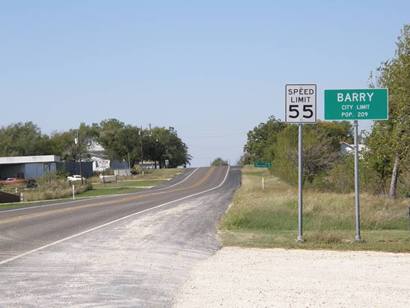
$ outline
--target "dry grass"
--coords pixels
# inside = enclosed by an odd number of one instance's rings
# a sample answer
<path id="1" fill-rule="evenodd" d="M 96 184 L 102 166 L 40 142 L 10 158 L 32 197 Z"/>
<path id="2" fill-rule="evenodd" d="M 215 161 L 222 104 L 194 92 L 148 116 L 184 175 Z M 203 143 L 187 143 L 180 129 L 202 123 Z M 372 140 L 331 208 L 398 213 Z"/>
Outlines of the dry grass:
<path id="1" fill-rule="evenodd" d="M 220 224 L 221 234 L 225 244 L 266 247 L 279 247 L 355 249 L 369 249 L 395 251 L 410 251 L 410 238 L 408 210 L 410 203 L 408 199 L 390 200 L 384 197 L 362 194 L 361 199 L 362 208 L 361 212 L 364 243 L 354 243 L 354 194 L 325 193 L 314 191 L 305 191 L 304 198 L 304 219 L 305 243 L 301 245 L 295 243 L 297 224 L 297 190 L 271 175 L 267 170 L 245 167 L 243 171 L 242 186 L 235 195 L 233 205 Z M 261 178 L 265 176 L 265 189 L 262 191 Z"/>
<path id="2" fill-rule="evenodd" d="M 149 181 L 153 180 L 158 181 L 162 181 L 171 179 L 176 176 L 182 173 L 183 171 L 182 169 L 174 168 L 169 168 L 165 169 L 146 169 L 144 175 L 141 174 L 128 176 L 120 176 L 118 177 L 118 181 Z M 101 182 L 99 176 L 95 176 L 89 179 L 92 183 L 99 183 Z"/>
<path id="3" fill-rule="evenodd" d="M 68 184 L 66 180 L 62 179 L 56 179 L 48 183 L 40 183 L 38 188 L 30 190 L 24 191 L 24 201 L 34 201 L 55 199 L 59 199 L 66 198 L 72 196 L 72 187 Z M 75 191 L 76 195 L 86 191 L 93 188 L 90 184 L 83 184 L 85 185 L 75 184 Z"/>

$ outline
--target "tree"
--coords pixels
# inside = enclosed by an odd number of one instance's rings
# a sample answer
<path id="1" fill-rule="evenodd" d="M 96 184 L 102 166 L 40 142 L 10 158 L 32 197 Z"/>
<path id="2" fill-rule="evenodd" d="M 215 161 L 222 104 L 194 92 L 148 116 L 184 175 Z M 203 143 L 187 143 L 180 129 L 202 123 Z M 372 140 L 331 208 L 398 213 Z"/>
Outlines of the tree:
<path id="1" fill-rule="evenodd" d="M 402 30 L 396 44 L 397 47 L 395 55 L 392 59 L 383 63 L 377 70 L 378 74 L 374 78 L 371 83 L 372 86 L 389 88 L 389 121 L 375 121 L 372 132 L 368 139 L 368 143 L 371 151 L 372 164 L 379 172 L 383 173 L 382 177 L 384 178 L 386 174 L 385 166 L 391 167 L 390 177 L 389 198 L 396 198 L 397 194 L 397 186 L 401 171 L 401 168 L 406 166 L 401 162 L 408 160 L 410 147 L 410 25 L 405 25 Z"/>
<path id="2" fill-rule="evenodd" d="M 228 166 L 228 162 L 227 161 L 222 159 L 223 158 L 216 158 L 211 164 L 211 166 Z"/>
<path id="3" fill-rule="evenodd" d="M 12 124 L 6 127 L 0 128 L 0 156 L 14 156 L 37 155 L 41 155 L 52 154 L 52 147 L 48 136 L 41 133 L 39 127 L 31 122 L 22 123 Z"/>
<path id="4" fill-rule="evenodd" d="M 106 152 L 108 157 L 113 160 L 116 159 L 124 159 L 123 155 L 123 151 L 120 139 L 120 133 L 125 127 L 125 123 L 122 122 L 116 119 L 109 119 L 102 121 L 99 125 L 99 132 L 97 140 L 104 148 Z"/>
<path id="5" fill-rule="evenodd" d="M 91 157 L 87 150 L 93 141 L 97 141 L 105 148 L 107 156 L 112 160 L 124 160 L 128 162 L 130 167 L 142 159 L 155 161 L 161 167 L 175 167 L 189 164 L 191 159 L 187 146 L 178 136 L 177 131 L 173 128 L 156 127 L 149 130 L 143 130 L 139 127 L 124 123 L 116 119 L 107 119 L 98 124 L 88 125 L 82 122 L 78 129 L 72 129 L 68 131 L 52 133 L 50 137 L 42 134 L 39 128 L 31 122 L 14 124 L 0 128 L 0 155 L 7 156 L 52 154 L 60 156 L 64 160 L 74 160 Z"/>
<path id="6" fill-rule="evenodd" d="M 304 177 L 308 182 L 312 183 L 318 175 L 327 174 L 334 165 L 340 158 L 340 142 L 352 142 L 352 128 L 350 122 L 327 122 L 319 121 L 315 126 L 305 126 L 304 131 Z"/>
<path id="7" fill-rule="evenodd" d="M 287 125 L 271 117 L 268 122 L 262 123 L 248 133 L 248 140 L 245 146 L 245 157 L 248 161 L 247 163 L 257 160 L 273 161 L 273 171 L 284 180 L 292 183 L 296 183 L 297 177 L 297 127 L 293 125 Z M 344 141 L 347 142 L 352 142 L 351 126 L 349 122 L 320 122 L 315 125 L 305 125 L 304 130 L 304 155 L 305 159 L 304 170 L 304 179 L 311 183 L 320 175 L 328 172 L 339 158 L 340 154 L 340 142 Z"/>
<path id="8" fill-rule="evenodd" d="M 276 117 L 271 116 L 266 123 L 261 123 L 247 134 L 247 142 L 244 147 L 245 156 L 246 160 L 244 162 L 245 164 L 249 164 L 259 160 L 266 161 L 274 161 L 274 150 L 278 135 L 286 126 L 284 123 L 274 118 Z"/>
<path id="9" fill-rule="evenodd" d="M 54 154 L 60 156 L 64 160 L 75 160 L 78 151 L 75 144 L 74 139 L 76 138 L 76 134 L 72 131 L 66 132 L 55 132 L 51 135 L 50 139 L 53 151 Z"/>
<path id="10" fill-rule="evenodd" d="M 146 160 L 151 160 L 161 168 L 166 167 L 166 162 L 168 162 L 168 167 L 174 167 L 189 164 L 191 157 L 188 153 L 188 148 L 184 142 L 179 138 L 176 131 L 172 128 L 155 127 L 149 130 L 142 130 L 136 126 L 128 125 L 115 119 L 111 119 L 100 122 L 100 124 L 98 140 L 106 150 L 110 159 L 127 160 L 132 167 L 137 161 Z"/>
<path id="11" fill-rule="evenodd" d="M 99 133 L 99 128 L 97 124 L 93 124 L 90 126 L 84 123 L 81 123 L 78 129 L 71 129 L 65 132 L 55 132 L 51 134 L 50 141 L 51 147 L 54 154 L 60 156 L 64 160 L 74 160 L 78 159 L 80 155 L 83 156 L 87 155 L 88 147 L 91 143 L 94 140 L 98 137 Z M 77 139 L 77 143 L 75 142 Z"/>
<path id="12" fill-rule="evenodd" d="M 148 156 L 151 159 L 156 163 L 158 163 L 160 168 L 163 168 L 165 166 L 165 162 L 168 161 L 170 167 L 175 167 L 189 164 L 191 157 L 188 153 L 188 149 L 185 143 L 178 137 L 177 132 L 173 128 L 155 127 L 149 131 L 144 139 L 144 157 Z"/>

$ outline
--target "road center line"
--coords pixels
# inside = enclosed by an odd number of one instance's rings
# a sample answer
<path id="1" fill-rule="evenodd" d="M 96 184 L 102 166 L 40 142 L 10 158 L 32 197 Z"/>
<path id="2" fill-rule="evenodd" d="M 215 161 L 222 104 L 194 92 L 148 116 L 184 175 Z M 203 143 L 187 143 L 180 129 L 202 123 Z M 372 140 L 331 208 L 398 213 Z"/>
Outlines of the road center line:
<path id="1" fill-rule="evenodd" d="M 0 209 L 0 214 L 3 213 L 15 212 L 20 211 L 32 209 L 48 207 L 52 206 L 65 205 L 73 204 L 83 202 L 81 201 L 94 200 L 100 198 L 102 199 L 105 198 L 109 199 L 112 198 L 124 196 L 133 195 L 139 193 L 143 193 L 146 191 L 140 191 L 136 193 L 121 194 L 117 194 L 110 196 L 100 196 L 92 198 L 77 200 L 69 201 L 65 202 L 63 201 L 58 203 L 54 203 L 35 206 L 31 206 L 14 209 L 7 210 L 1 211 Z M 160 191 L 169 189 L 183 183 L 189 179 L 193 174 L 199 170 L 199 168 L 196 168 L 187 176 L 180 181 L 170 186 L 164 187 L 156 190 L 152 190 L 152 192 Z"/>
<path id="2" fill-rule="evenodd" d="M 215 168 L 211 167 L 203 178 L 199 181 L 190 187 L 169 189 L 154 191 L 150 193 L 137 195 L 131 195 L 126 198 L 120 198 L 112 200 L 101 200 L 101 202 L 92 202 L 88 204 L 79 205 L 74 207 L 58 208 L 53 208 L 43 212 L 37 213 L 31 213 L 24 215 L 17 216 L 7 219 L 0 220 L 0 225 L 13 223 L 18 222 L 24 220 L 30 220 L 35 218 L 44 217 L 58 213 L 65 213 L 72 212 L 84 209 L 109 205 L 113 206 L 116 205 L 120 205 L 126 202 L 135 202 L 142 199 L 149 197 L 182 191 L 195 188 L 203 184 L 210 176 Z"/>
<path id="3" fill-rule="evenodd" d="M 0 266 L 11 262 L 26 256 L 45 249 L 56 245 L 69 240 L 79 237 L 83 235 L 100 229 L 105 227 L 127 219 L 150 211 L 156 209 L 181 201 L 207 193 L 218 189 L 224 185 L 228 177 L 230 170 L 230 166 L 228 166 L 227 171 L 224 178 L 220 184 L 212 188 L 193 194 L 174 200 L 158 205 L 148 209 L 125 216 L 103 224 L 84 231 L 78 233 L 45 245 L 32 250 L 26 252 L 11 258 L 1 261 L 0 262 Z"/>

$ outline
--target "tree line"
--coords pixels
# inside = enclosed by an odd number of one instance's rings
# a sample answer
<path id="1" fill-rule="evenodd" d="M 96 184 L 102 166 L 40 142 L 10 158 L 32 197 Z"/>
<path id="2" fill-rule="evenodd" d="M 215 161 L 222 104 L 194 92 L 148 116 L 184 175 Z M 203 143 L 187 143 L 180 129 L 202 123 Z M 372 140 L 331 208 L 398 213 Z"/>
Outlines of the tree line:
<path id="1" fill-rule="evenodd" d="M 55 132 L 49 135 L 43 134 L 38 126 L 31 122 L 11 124 L 0 128 L 0 156 L 46 155 L 51 154 L 60 156 L 64 160 L 74 160 L 90 158 L 89 147 L 95 141 L 104 147 L 107 158 L 112 160 L 127 161 L 131 167 L 142 161 L 152 161 L 161 168 L 166 166 L 173 167 L 189 164 L 191 159 L 187 146 L 178 136 L 177 131 L 173 128 L 156 127 L 145 129 L 134 125 L 126 124 L 116 119 L 108 119 L 103 121 L 89 125 L 82 122 L 78 128 L 60 132 Z"/>
<path id="2" fill-rule="evenodd" d="M 405 25 L 397 41 L 395 55 L 389 60 L 381 64 L 374 74 L 370 76 L 370 87 L 389 88 L 389 121 L 374 121 L 370 132 L 362 132 L 361 141 L 365 146 L 360 163 L 362 189 L 377 194 L 384 194 L 394 198 L 399 195 L 410 197 L 410 45 L 410 25 Z M 306 184 L 319 189 L 347 192 L 353 191 L 354 187 L 353 178 L 353 157 L 349 155 L 343 155 L 340 150 L 342 143 L 352 144 L 353 140 L 352 125 L 348 122 L 326 122 L 320 121 L 315 125 L 306 125 L 304 129 L 304 180 Z M 247 164 L 260 160 L 272 162 L 272 172 L 292 184 L 297 184 L 297 127 L 293 125 L 288 125 L 272 117 L 266 122 L 260 124 L 248 133 L 244 153 L 241 162 Z"/>

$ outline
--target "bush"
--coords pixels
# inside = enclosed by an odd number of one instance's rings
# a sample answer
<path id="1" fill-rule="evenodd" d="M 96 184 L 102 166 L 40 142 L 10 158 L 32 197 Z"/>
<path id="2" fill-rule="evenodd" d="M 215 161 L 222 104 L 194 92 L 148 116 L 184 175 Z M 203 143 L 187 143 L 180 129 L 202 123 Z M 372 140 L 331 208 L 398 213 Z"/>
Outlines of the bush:
<path id="1" fill-rule="evenodd" d="M 134 175 L 142 174 L 143 168 L 139 165 L 134 165 L 132 169 L 131 168 L 131 173 Z"/>
<path id="2" fill-rule="evenodd" d="M 349 193 L 354 191 L 354 155 L 349 155 L 343 157 L 329 172 L 324 182 L 324 185 L 321 190 L 327 190 L 342 193 Z M 378 194 L 380 189 L 379 184 L 378 186 L 377 172 L 371 168 L 365 160 L 361 159 L 359 163 L 360 187 L 361 191 L 365 191 L 374 194 Z M 323 188 L 327 186 L 327 189 Z"/>
<path id="3" fill-rule="evenodd" d="M 353 156 L 347 156 L 338 163 L 330 170 L 328 176 L 326 177 L 326 181 L 329 190 L 342 193 L 349 193 L 354 191 L 354 161 Z"/>
<path id="4" fill-rule="evenodd" d="M 227 161 L 222 159 L 223 158 L 218 158 L 214 160 L 211 164 L 211 166 L 228 166 L 228 162 Z"/>

